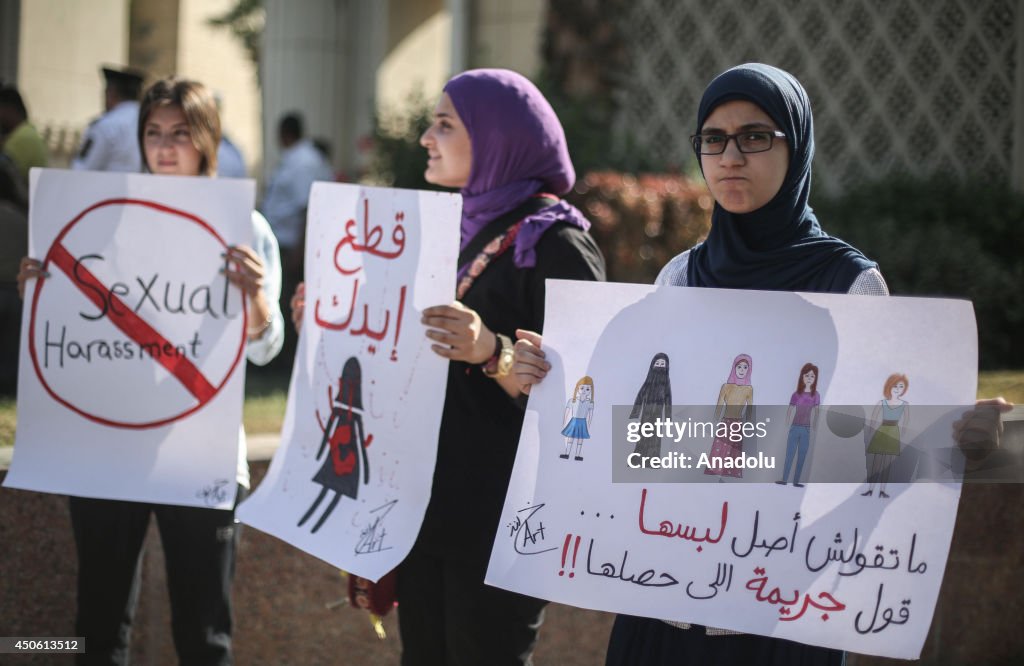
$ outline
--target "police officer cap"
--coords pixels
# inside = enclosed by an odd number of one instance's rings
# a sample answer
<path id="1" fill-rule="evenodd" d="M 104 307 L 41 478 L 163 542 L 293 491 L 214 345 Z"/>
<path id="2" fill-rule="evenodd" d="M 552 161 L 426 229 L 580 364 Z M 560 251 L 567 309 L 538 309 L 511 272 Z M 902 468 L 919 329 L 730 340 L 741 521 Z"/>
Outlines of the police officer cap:
<path id="1" fill-rule="evenodd" d="M 128 95 L 137 97 L 144 79 L 144 74 L 137 70 L 129 68 L 108 66 L 100 68 L 107 83 L 119 90 L 129 92 L 134 91 L 134 95 Z"/>

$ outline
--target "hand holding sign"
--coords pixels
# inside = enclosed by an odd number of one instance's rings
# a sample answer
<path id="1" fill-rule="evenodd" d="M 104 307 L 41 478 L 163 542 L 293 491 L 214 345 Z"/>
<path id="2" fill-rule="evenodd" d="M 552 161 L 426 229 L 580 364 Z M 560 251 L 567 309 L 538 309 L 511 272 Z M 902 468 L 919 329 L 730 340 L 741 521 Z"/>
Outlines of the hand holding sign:
<path id="1" fill-rule="evenodd" d="M 23 257 L 20 263 L 17 278 L 19 297 L 23 299 L 27 280 L 32 279 L 43 279 L 51 276 L 49 273 L 43 269 L 42 262 L 37 259 L 27 257 Z"/>
<path id="2" fill-rule="evenodd" d="M 248 339 L 257 339 L 270 325 L 271 309 L 263 290 L 266 267 L 257 253 L 246 245 L 228 247 L 223 256 L 227 261 L 227 265 L 220 270 L 232 284 L 240 288 L 245 294 L 249 305 L 252 309 L 247 335 Z"/>
<path id="3" fill-rule="evenodd" d="M 305 282 L 300 282 L 290 300 L 291 319 L 297 333 L 301 333 L 303 319 L 305 308 Z"/>

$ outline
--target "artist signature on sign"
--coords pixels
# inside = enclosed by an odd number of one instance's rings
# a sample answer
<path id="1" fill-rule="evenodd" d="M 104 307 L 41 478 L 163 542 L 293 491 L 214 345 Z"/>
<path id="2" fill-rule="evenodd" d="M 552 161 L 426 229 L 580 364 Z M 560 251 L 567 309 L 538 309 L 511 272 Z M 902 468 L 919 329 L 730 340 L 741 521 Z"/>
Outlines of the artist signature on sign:
<path id="1" fill-rule="evenodd" d="M 534 555 L 556 550 L 558 546 L 544 549 L 545 529 L 544 524 L 536 515 L 546 505 L 543 503 L 518 510 L 513 521 L 508 523 L 509 537 L 513 539 L 513 545 L 516 552 L 523 555 Z"/>
<path id="2" fill-rule="evenodd" d="M 387 532 L 384 526 L 384 520 L 399 500 L 394 499 L 368 512 L 373 516 L 370 522 L 362 528 L 354 550 L 356 555 L 375 553 L 390 549 L 390 546 L 384 547 L 384 540 Z"/>
<path id="3" fill-rule="evenodd" d="M 228 479 L 217 479 L 211 484 L 204 487 L 196 492 L 196 496 L 201 499 L 209 506 L 215 506 L 221 504 L 227 500 L 227 489 L 230 482 Z"/>

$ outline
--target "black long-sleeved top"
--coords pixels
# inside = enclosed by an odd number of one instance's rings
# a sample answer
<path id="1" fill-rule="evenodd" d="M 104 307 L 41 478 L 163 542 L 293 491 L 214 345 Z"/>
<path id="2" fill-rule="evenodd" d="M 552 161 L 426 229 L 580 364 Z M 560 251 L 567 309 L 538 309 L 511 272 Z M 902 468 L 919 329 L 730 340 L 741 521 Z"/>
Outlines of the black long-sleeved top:
<path id="1" fill-rule="evenodd" d="M 524 416 L 525 396 L 512 400 L 495 380 L 484 375 L 480 366 L 454 361 L 450 364 L 432 493 L 417 543 L 438 555 L 460 559 L 488 558 L 513 466 Z M 604 260 L 591 235 L 577 227 L 559 222 L 546 231 L 536 247 L 536 265 L 532 268 L 516 268 L 512 248 L 491 262 L 462 299 L 463 304 L 475 310 L 489 329 L 514 339 L 517 327 L 540 332 L 544 323 L 545 279 L 605 280 Z M 496 235 L 491 224 L 479 233 L 486 239 Z"/>

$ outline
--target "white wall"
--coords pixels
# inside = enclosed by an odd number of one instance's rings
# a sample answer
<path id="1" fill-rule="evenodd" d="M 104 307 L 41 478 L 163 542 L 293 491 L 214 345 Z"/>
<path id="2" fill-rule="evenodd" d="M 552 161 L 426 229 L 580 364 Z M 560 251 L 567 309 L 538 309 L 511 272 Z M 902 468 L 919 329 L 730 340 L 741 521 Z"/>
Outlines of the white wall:
<path id="1" fill-rule="evenodd" d="M 41 130 L 47 127 L 68 129 L 71 133 L 80 131 L 103 112 L 103 81 L 100 68 L 104 64 L 127 65 L 128 49 L 129 0 L 91 0 L 87 2 L 72 0 L 32 0 L 21 2 L 20 30 L 17 83 L 28 108 L 32 122 Z"/>
<path id="2" fill-rule="evenodd" d="M 441 0 L 391 0 L 389 12 L 389 34 L 387 52 L 377 71 L 377 109 L 383 112 L 405 109 L 411 97 L 417 95 L 433 104 L 451 73 L 451 15 Z M 406 21 L 415 10 L 411 24 Z"/>
<path id="3" fill-rule="evenodd" d="M 198 80 L 219 94 L 222 100 L 221 118 L 223 130 L 243 152 L 250 175 L 258 175 L 262 156 L 260 96 L 256 67 L 239 41 L 226 28 L 213 28 L 206 23 L 209 18 L 223 14 L 235 4 L 234 0 L 180 0 L 177 75 Z"/>
<path id="4" fill-rule="evenodd" d="M 541 62 L 541 40 L 547 5 L 546 0 L 475 0 L 472 13 L 469 64 L 473 67 L 500 67 L 515 70 L 528 77 L 534 77 L 539 73 Z"/>

